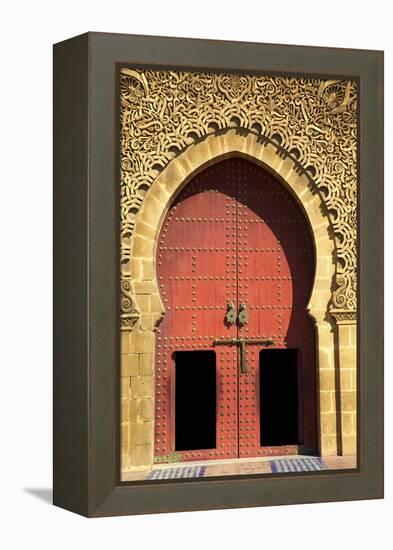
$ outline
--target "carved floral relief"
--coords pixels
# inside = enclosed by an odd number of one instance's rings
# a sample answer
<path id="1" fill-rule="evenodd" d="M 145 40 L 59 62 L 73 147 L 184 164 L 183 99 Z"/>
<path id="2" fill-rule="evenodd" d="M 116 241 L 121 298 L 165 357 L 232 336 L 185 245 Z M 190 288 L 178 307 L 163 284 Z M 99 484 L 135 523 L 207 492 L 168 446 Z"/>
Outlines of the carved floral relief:
<path id="1" fill-rule="evenodd" d="M 123 328 L 131 327 L 138 316 L 132 297 L 129 270 L 131 238 L 137 214 L 147 190 L 160 172 L 188 146 L 213 134 L 236 128 L 240 132 L 256 134 L 262 142 L 266 140 L 275 144 L 284 156 L 289 155 L 298 162 L 299 169 L 306 172 L 322 197 L 333 228 L 336 250 L 336 273 L 332 291 L 331 310 L 352 313 L 356 310 L 357 121 L 357 96 L 356 83 L 351 81 L 255 76 L 240 74 L 195 73 L 178 71 L 136 70 L 123 68 L 120 75 L 121 111 L 121 311 Z"/>

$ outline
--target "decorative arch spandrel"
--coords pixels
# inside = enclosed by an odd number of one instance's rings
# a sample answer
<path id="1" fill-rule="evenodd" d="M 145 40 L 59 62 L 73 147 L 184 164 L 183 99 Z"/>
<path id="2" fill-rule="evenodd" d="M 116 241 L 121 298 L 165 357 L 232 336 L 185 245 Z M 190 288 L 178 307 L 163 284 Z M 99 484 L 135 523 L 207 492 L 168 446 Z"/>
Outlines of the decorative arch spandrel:
<path id="1" fill-rule="evenodd" d="M 335 272 L 330 306 L 333 311 L 356 311 L 356 253 L 357 93 L 355 81 L 273 77 L 255 75 L 200 73 L 180 71 L 138 70 L 123 68 L 120 77 L 121 109 L 121 256 L 122 328 L 128 330 L 138 319 L 138 311 L 132 297 L 132 276 L 131 239 L 137 218 L 146 193 L 158 176 L 182 151 L 212 135 L 220 135 L 231 129 L 242 135 L 252 134 L 261 142 L 273 145 L 282 158 L 289 157 L 295 162 L 299 173 L 305 172 L 314 182 L 330 220 L 336 245 Z"/>

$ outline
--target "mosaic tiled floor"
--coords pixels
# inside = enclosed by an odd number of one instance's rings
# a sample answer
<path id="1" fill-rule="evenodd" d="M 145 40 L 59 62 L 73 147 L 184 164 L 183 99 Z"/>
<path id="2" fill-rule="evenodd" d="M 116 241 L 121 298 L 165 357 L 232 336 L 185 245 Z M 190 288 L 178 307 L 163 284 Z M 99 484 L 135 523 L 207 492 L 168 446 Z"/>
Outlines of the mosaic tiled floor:
<path id="1" fill-rule="evenodd" d="M 187 466 L 185 467 L 178 467 L 161 469 L 157 469 L 150 472 L 147 479 L 175 479 L 186 478 L 203 477 L 206 470 L 206 466 Z"/>
<path id="2" fill-rule="evenodd" d="M 317 457 L 311 457 L 307 458 L 297 458 L 285 459 L 273 460 L 269 462 L 271 467 L 272 473 L 297 472 L 310 471 L 318 471 L 322 470 L 327 469 L 321 458 Z"/>
<path id="3" fill-rule="evenodd" d="M 150 471 L 139 471 L 123 474 L 122 481 L 153 480 L 172 479 L 219 476 L 276 473 L 318 471 L 356 468 L 356 456 L 336 457 L 324 457 L 324 458 L 308 456 L 286 456 L 284 457 L 271 457 L 251 459 L 240 459 L 229 461 L 224 460 L 200 462 L 163 464 L 157 465 Z"/>

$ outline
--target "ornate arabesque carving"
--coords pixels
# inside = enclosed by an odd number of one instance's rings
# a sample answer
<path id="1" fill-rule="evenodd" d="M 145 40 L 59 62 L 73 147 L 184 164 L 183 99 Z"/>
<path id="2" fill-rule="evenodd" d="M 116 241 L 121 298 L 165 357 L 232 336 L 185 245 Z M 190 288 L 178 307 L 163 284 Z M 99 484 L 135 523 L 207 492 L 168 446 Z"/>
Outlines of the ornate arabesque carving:
<path id="1" fill-rule="evenodd" d="M 357 102 L 356 83 L 351 81 L 253 76 L 238 74 L 223 74 L 144 70 L 135 70 L 124 68 L 121 72 L 121 227 L 122 297 L 122 318 L 126 327 L 137 315 L 130 293 L 131 287 L 124 293 L 124 284 L 129 280 L 130 244 L 136 216 L 146 192 L 160 171 L 185 148 L 209 135 L 235 128 L 256 134 L 263 140 L 270 140 L 285 155 L 290 155 L 309 176 L 311 182 L 321 195 L 332 225 L 336 244 L 336 274 L 330 307 L 336 310 L 356 310 L 356 203 Z"/>
<path id="2" fill-rule="evenodd" d="M 132 288 L 131 281 L 126 278 L 122 278 L 120 284 L 120 296 L 121 318 L 121 324 L 122 328 L 129 328 L 133 326 L 139 317 L 139 312 L 136 307 L 134 299 L 132 295 Z"/>
<path id="3" fill-rule="evenodd" d="M 356 324 L 357 314 L 358 313 L 354 310 L 350 311 L 351 310 L 339 310 L 331 309 L 330 314 L 336 323 L 337 324 Z"/>

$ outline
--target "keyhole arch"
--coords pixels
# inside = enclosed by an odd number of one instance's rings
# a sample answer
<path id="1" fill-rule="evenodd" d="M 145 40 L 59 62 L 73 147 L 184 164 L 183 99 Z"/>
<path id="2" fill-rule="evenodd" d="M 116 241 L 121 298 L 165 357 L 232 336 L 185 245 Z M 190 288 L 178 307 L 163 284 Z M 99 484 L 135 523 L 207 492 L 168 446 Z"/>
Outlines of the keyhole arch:
<path id="1" fill-rule="evenodd" d="M 131 242 L 131 256 L 135 261 L 139 259 L 149 265 L 145 270 L 154 274 L 151 283 L 151 297 L 149 310 L 146 311 L 144 300 L 139 298 L 139 289 L 144 283 L 144 276 L 140 269 L 136 268 L 137 263 L 131 264 L 130 272 L 136 305 L 141 315 L 147 313 L 153 315 L 153 325 L 157 327 L 165 314 L 165 308 L 160 295 L 156 274 L 156 261 L 157 243 L 163 221 L 171 205 L 184 187 L 190 180 L 207 167 L 229 157 L 239 156 L 261 166 L 273 174 L 293 196 L 301 207 L 310 228 L 315 251 L 316 265 L 314 282 L 307 308 L 316 325 L 331 327 L 326 317 L 332 294 L 332 283 L 335 272 L 334 255 L 335 245 L 331 223 L 322 198 L 318 192 L 311 189 L 310 180 L 305 172 L 299 173 L 299 165 L 289 156 L 284 158 L 281 151 L 269 143 L 262 144 L 253 134 L 239 135 L 233 129 L 222 135 L 208 137 L 203 141 L 190 146 L 168 164 L 166 168 L 159 174 L 149 190 L 138 214 Z"/>
<path id="2" fill-rule="evenodd" d="M 315 360 L 315 329 L 305 310 L 313 282 L 315 260 L 310 229 L 297 202 L 275 177 L 245 157 L 233 155 L 205 167 L 184 186 L 167 213 L 158 239 L 157 270 L 159 289 L 167 310 L 156 336 L 155 457 L 166 456 L 175 449 L 181 460 L 192 460 L 255 456 L 279 452 L 283 454 L 295 452 L 289 443 L 300 442 L 309 449 L 316 449 Z M 288 441 L 279 438 L 284 448 L 261 446 L 258 434 L 269 433 L 269 422 L 264 424 L 259 391 L 260 386 L 259 345 L 267 345 L 283 352 L 290 348 L 296 349 L 298 354 L 290 363 L 297 370 L 300 388 L 296 393 L 296 411 L 291 413 L 291 418 L 301 418 L 302 422 L 294 421 L 294 432 Z M 178 367 L 182 368 L 179 353 L 188 357 L 194 387 L 199 379 L 199 370 L 192 375 L 191 370 L 202 368 L 203 360 L 195 366 L 191 358 L 201 352 L 214 354 L 216 378 L 219 389 L 216 398 L 218 417 L 212 414 L 202 429 L 200 421 L 193 423 L 194 416 L 191 410 L 178 410 L 177 405 L 188 395 L 187 384 L 179 386 L 177 382 Z M 216 419 L 216 444 L 214 448 L 194 446 L 192 432 L 199 443 L 198 431 L 209 433 Z M 235 303 L 237 323 L 226 325 L 225 308 L 228 301 Z M 240 324 L 241 304 L 250 306 L 250 318 Z M 180 442 L 186 432 L 190 447 L 184 447 Z M 246 434 L 246 424 L 253 421 L 252 430 Z M 201 393 L 214 383 L 206 380 Z M 238 358 L 233 357 L 233 346 L 237 346 Z M 186 418 L 190 420 L 192 428 L 187 425 Z"/>

